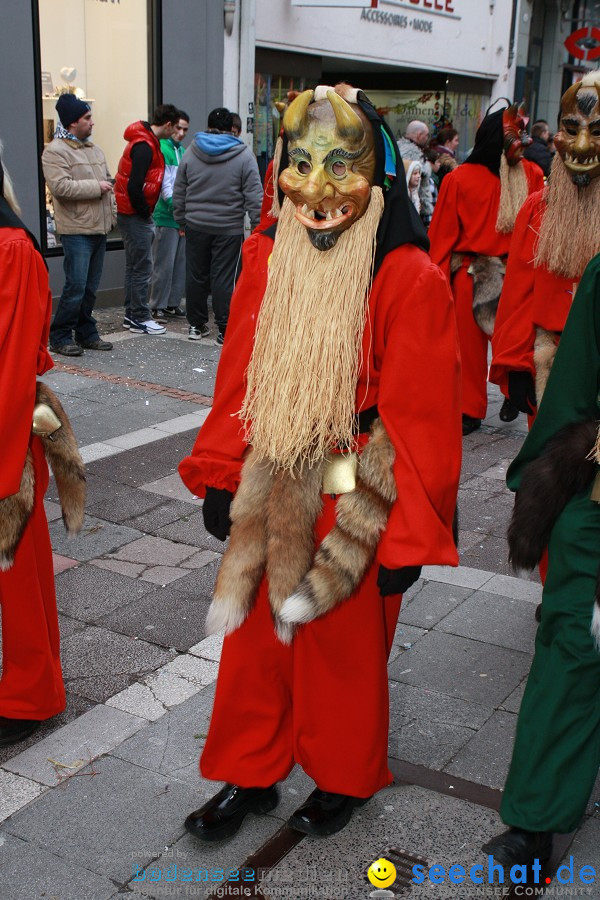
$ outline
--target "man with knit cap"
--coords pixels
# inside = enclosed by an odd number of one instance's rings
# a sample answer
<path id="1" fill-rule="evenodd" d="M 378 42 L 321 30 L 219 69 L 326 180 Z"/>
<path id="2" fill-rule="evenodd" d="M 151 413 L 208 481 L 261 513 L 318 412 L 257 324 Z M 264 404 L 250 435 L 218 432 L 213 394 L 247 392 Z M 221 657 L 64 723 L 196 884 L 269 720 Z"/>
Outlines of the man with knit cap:
<path id="1" fill-rule="evenodd" d="M 264 814 L 278 805 L 278 786 L 299 763 L 317 787 L 293 814 L 288 825 L 303 833 L 323 837 L 343 829 L 356 809 L 393 780 L 388 767 L 388 699 L 387 662 L 403 592 L 418 578 L 423 564 L 458 564 L 452 529 L 460 466 L 459 365 L 453 305 L 446 279 L 427 255 L 428 241 L 421 221 L 408 196 L 402 162 L 389 129 L 363 92 L 344 84 L 304 91 L 287 108 L 274 161 L 272 225 L 258 228 L 247 241 L 215 387 L 214 404 L 191 453 L 178 467 L 186 486 L 203 500 L 206 530 L 224 542 L 230 531 L 207 621 L 208 632 L 225 631 L 213 713 L 201 760 L 202 775 L 226 785 L 186 820 L 187 831 L 204 842 L 232 837 L 248 813 Z"/>
<path id="2" fill-rule="evenodd" d="M 159 197 L 165 169 L 165 162 L 160 146 L 160 140 L 172 136 L 180 116 L 179 110 L 173 105 L 166 104 L 157 107 L 153 114 L 152 123 L 141 121 L 134 122 L 125 129 L 124 138 L 128 143 L 120 160 L 115 185 L 115 192 L 118 212 L 117 221 L 124 245 L 126 262 L 125 273 L 125 312 L 123 326 L 136 334 L 158 335 L 166 333 L 165 327 L 152 319 L 148 300 L 150 280 L 152 273 L 152 245 L 154 234 L 154 226 L 152 215 Z"/>
<path id="3" fill-rule="evenodd" d="M 58 98 L 56 108 L 60 121 L 53 140 L 43 151 L 42 162 L 45 179 L 53 198 L 56 231 L 60 235 L 64 256 L 65 283 L 50 331 L 50 351 L 67 356 L 81 356 L 85 349 L 107 351 L 112 350 L 112 344 L 100 338 L 93 313 L 97 290 L 101 277 L 106 246 L 106 235 L 115 225 L 115 207 L 112 184 L 104 154 L 90 139 L 94 123 L 89 104 L 77 98 L 75 94 L 65 93 Z"/>

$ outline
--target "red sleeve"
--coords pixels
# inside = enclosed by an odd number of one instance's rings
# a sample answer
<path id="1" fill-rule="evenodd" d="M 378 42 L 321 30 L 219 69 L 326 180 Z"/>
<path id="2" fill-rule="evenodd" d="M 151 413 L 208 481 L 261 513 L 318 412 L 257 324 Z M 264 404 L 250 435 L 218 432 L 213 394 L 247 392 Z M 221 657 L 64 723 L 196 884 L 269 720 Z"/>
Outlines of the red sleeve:
<path id="1" fill-rule="evenodd" d="M 268 238 L 255 232 L 244 244 L 242 272 L 233 296 L 225 341 L 218 368 L 212 409 L 198 435 L 191 454 L 179 464 L 179 474 L 185 484 L 195 496 L 204 497 L 207 486 L 235 491 L 239 485 L 242 462 L 246 447 L 242 424 L 238 415 L 245 395 L 245 374 L 252 351 L 257 317 L 266 285 L 269 257 L 274 243 Z"/>
<path id="2" fill-rule="evenodd" d="M 460 362 L 453 300 L 447 281 L 439 269 L 427 260 L 424 269 L 407 290 L 404 282 L 401 296 L 391 305 L 385 326 L 378 404 L 380 415 L 396 451 L 394 470 L 398 496 L 378 548 L 378 562 L 389 568 L 430 564 L 458 565 L 458 557 L 452 536 L 452 522 L 457 500 L 462 449 L 460 380 Z M 381 290 L 399 295 L 397 266 L 391 264 L 386 270 Z"/>
<path id="3" fill-rule="evenodd" d="M 36 390 L 36 376 L 51 367 L 45 345 L 47 339 L 51 308 L 51 296 L 49 291 L 47 273 L 42 259 L 27 236 L 19 229 L 0 229 L 0 393 L 1 404 L 0 419 L 0 445 L 2 449 L 2 466 L 0 470 L 0 499 L 15 494 L 19 488 L 31 432 Z"/>
<path id="4" fill-rule="evenodd" d="M 458 190 L 457 181 L 452 171 L 443 180 L 428 234 L 430 241 L 430 252 L 431 258 L 442 270 L 449 280 L 451 255 L 459 240 L 461 232 L 461 226 L 458 214 Z"/>
<path id="5" fill-rule="evenodd" d="M 543 191 L 529 196 L 518 214 L 512 236 L 503 288 L 498 307 L 492 343 L 492 361 L 489 376 L 491 382 L 499 385 L 506 395 L 508 388 L 508 373 L 512 371 L 527 371 L 534 375 L 533 352 L 535 333 L 532 313 L 535 275 L 534 262 L 534 249 L 541 219 L 540 211 L 543 200 Z"/>

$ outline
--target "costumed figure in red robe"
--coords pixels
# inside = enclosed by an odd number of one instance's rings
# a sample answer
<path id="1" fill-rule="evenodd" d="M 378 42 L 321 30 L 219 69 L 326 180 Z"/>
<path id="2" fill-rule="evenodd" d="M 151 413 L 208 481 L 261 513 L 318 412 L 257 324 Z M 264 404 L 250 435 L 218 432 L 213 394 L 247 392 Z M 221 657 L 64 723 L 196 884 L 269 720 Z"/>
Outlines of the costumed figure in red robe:
<path id="1" fill-rule="evenodd" d="M 0 161 L 0 427 L 2 454 L 0 481 L 0 604 L 2 612 L 2 675 L 0 679 L 0 746 L 10 745 L 27 738 L 43 721 L 61 712 L 66 706 L 59 650 L 59 634 L 51 547 L 43 501 L 48 482 L 47 456 L 53 467 L 67 529 L 75 533 L 82 526 L 85 495 L 85 473 L 68 419 L 54 394 L 36 378 L 54 365 L 47 350 L 52 298 L 49 290 L 47 270 L 37 243 L 17 215 L 18 207 Z"/>
<path id="2" fill-rule="evenodd" d="M 479 428 L 487 410 L 487 364 L 488 344 L 494 331 L 495 316 L 503 281 L 510 239 L 517 215 L 528 194 L 543 188 L 543 174 L 538 165 L 523 159 L 526 120 L 522 110 L 513 105 L 486 115 L 477 132 L 474 148 L 467 160 L 444 178 L 429 232 L 432 259 L 440 266 L 450 281 L 455 301 L 462 367 L 463 434 L 468 434 Z M 508 421 L 519 413 L 510 411 L 507 404 L 501 415 Z"/>
<path id="3" fill-rule="evenodd" d="M 387 663 L 403 592 L 419 577 L 422 564 L 458 564 L 452 532 L 461 456 L 459 361 L 453 304 L 445 277 L 427 256 L 427 237 L 407 193 L 403 169 L 391 133 L 363 93 L 346 85 L 304 91 L 286 110 L 279 166 L 273 166 L 279 221 L 264 232 L 256 231 L 244 245 L 242 274 L 234 294 L 230 322 L 217 375 L 214 404 L 189 457 L 181 462 L 179 472 L 189 489 L 203 498 L 206 529 L 223 541 L 232 529 L 217 580 L 206 629 L 226 631 L 210 728 L 200 762 L 202 776 L 227 783 L 212 799 L 186 819 L 186 829 L 201 840 L 217 840 L 235 834 L 247 812 L 264 813 L 278 805 L 277 782 L 284 780 L 297 762 L 318 786 L 288 822 L 294 828 L 313 835 L 330 835 L 346 825 L 354 809 L 392 781 L 387 760 L 388 718 Z"/>
<path id="4" fill-rule="evenodd" d="M 555 136 L 556 151 L 548 186 L 528 198 L 516 220 L 492 344 L 492 361 L 489 377 L 520 411 L 532 416 L 541 400 L 560 338 L 580 279 L 587 264 L 600 250 L 600 72 L 594 71 L 570 87 L 561 99 L 560 127 Z"/>

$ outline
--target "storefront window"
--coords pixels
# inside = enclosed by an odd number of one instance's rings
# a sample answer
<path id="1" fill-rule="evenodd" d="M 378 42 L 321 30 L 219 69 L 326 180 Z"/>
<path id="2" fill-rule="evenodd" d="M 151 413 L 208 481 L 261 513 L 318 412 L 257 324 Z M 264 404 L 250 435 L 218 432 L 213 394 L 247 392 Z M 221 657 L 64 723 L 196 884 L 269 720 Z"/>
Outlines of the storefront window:
<path id="1" fill-rule="evenodd" d="M 148 0 L 39 0 L 39 15 L 41 66 L 41 85 L 44 145 L 52 140 L 59 120 L 54 106 L 60 93 L 71 92 L 91 105 L 95 125 L 91 140 L 104 150 L 111 176 L 115 175 L 119 159 L 124 148 L 123 131 L 128 124 L 147 116 L 149 107 Z M 51 196 L 46 190 L 46 233 L 48 250 L 61 245 L 55 231 Z M 119 237 L 113 231 L 108 239 Z"/>
<path id="2" fill-rule="evenodd" d="M 253 147 L 258 163 L 261 176 L 263 180 L 269 161 L 273 156 L 275 146 L 281 127 L 283 113 L 288 101 L 288 92 L 293 91 L 301 92 L 309 88 L 315 87 L 317 82 L 310 81 L 305 78 L 279 75 L 256 74 L 255 79 L 254 124 Z"/>

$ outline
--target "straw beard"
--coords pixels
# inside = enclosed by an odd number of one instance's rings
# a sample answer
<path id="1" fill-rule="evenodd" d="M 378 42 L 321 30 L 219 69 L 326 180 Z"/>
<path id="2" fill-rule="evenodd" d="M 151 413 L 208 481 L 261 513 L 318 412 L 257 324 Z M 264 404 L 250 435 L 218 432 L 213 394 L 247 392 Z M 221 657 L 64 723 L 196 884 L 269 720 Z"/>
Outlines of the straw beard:
<path id="1" fill-rule="evenodd" d="M 295 219 L 295 205 L 286 197 L 280 216 L 270 266 L 267 286 L 259 313 L 253 352 L 247 371 L 247 389 L 240 415 L 246 427 L 246 440 L 253 446 L 257 459 L 271 461 L 277 470 L 292 470 L 315 464 L 333 447 L 350 448 L 354 443 L 353 429 L 357 383 L 361 365 L 361 348 L 367 313 L 378 227 L 384 204 L 382 190 L 374 186 L 366 213 L 340 236 L 332 249 L 323 252 L 313 247 L 304 226 Z"/>
<path id="2" fill-rule="evenodd" d="M 507 161 L 504 153 L 502 153 L 500 165 L 500 175 L 501 187 L 500 200 L 496 224 L 496 230 L 500 233 L 506 234 L 512 232 L 517 215 L 528 196 L 529 191 L 527 177 L 524 167 L 520 162 L 516 165 L 510 166 Z"/>
<path id="3" fill-rule="evenodd" d="M 600 231 L 597 224 L 600 207 L 600 178 L 593 178 L 587 187 L 577 187 L 558 153 L 553 161 L 546 195 L 547 205 L 541 225 L 535 260 L 535 266 L 544 266 L 557 275 L 573 279 L 579 279 L 592 258 L 600 252 Z"/>

